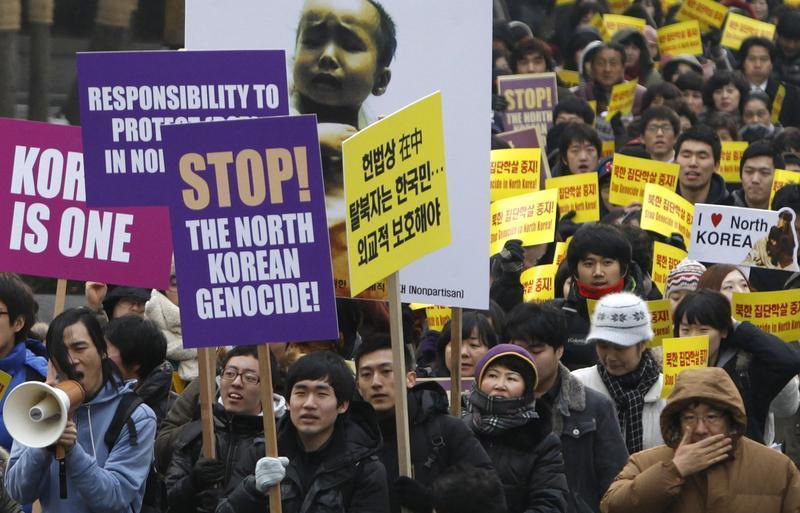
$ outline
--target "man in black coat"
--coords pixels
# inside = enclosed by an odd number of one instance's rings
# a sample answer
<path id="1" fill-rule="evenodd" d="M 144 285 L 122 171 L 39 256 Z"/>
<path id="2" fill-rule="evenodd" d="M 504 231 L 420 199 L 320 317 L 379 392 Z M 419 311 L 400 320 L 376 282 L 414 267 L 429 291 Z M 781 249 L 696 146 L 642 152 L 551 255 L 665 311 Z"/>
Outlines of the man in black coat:
<path id="1" fill-rule="evenodd" d="M 536 389 L 536 397 L 552 410 L 552 432 L 560 437 L 565 466 L 565 472 L 571 493 L 570 508 L 571 512 L 599 511 L 600 500 L 611 483 L 627 461 L 628 455 L 611 400 L 579 382 L 560 361 L 567 341 L 567 325 L 565 313 L 553 304 L 523 303 L 514 308 L 507 318 L 503 333 L 504 340 L 525 348 L 535 359 L 539 378 Z"/>
<path id="2" fill-rule="evenodd" d="M 774 63 L 776 52 L 775 46 L 770 40 L 763 37 L 752 36 L 744 40 L 740 48 L 738 57 L 742 73 L 748 82 L 752 90 L 759 90 L 766 93 L 773 103 L 780 86 L 784 85 L 784 97 L 782 101 L 779 120 L 782 125 L 800 127 L 800 110 L 794 108 L 800 101 L 800 89 L 795 85 L 780 81 L 774 71 Z"/>
<path id="3" fill-rule="evenodd" d="M 341 356 L 328 351 L 318 351 L 301 358 L 289 368 L 287 379 L 290 415 L 284 417 L 278 427 L 278 458 L 263 457 L 254 465 L 255 473 L 247 477 L 217 508 L 217 513 L 260 513 L 269 511 L 267 496 L 271 487 L 280 484 L 281 500 L 283 513 L 312 513 L 324 511 L 343 511 L 349 513 L 389 513 L 389 502 L 385 468 L 378 458 L 381 445 L 381 436 L 371 405 L 362 401 L 350 401 L 355 392 L 355 379 Z"/>
<path id="4" fill-rule="evenodd" d="M 410 449 L 415 482 L 429 485 L 443 472 L 457 464 L 491 468 L 491 461 L 481 445 L 464 423 L 448 414 L 448 401 L 445 391 L 435 382 L 417 384 L 410 350 L 405 347 L 406 377 L 408 389 L 408 406 Z M 376 334 L 364 339 L 355 357 L 358 390 L 364 399 L 372 405 L 379 417 L 379 424 L 384 440 L 384 446 L 380 453 L 380 458 L 386 468 L 390 491 L 390 500 L 393 513 L 398 513 L 401 506 L 419 510 L 419 505 L 425 502 L 425 491 L 421 484 L 415 487 L 413 483 L 407 480 L 397 481 L 399 477 L 392 353 L 390 336 L 383 334 Z"/>

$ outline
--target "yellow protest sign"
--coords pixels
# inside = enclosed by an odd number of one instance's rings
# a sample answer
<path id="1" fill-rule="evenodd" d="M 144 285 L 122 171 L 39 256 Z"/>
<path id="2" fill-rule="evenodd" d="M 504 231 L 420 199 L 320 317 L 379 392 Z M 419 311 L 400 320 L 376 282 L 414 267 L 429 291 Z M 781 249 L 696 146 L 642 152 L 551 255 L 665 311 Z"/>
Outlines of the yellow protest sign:
<path id="1" fill-rule="evenodd" d="M 748 147 L 749 143 L 741 141 L 722 141 L 720 166 L 718 172 L 724 179 L 726 183 L 741 183 L 740 170 L 740 164 L 743 153 Z"/>
<path id="2" fill-rule="evenodd" d="M 770 209 L 775 193 L 787 184 L 796 184 L 800 183 L 800 172 L 780 169 L 776 169 L 771 189 L 770 200 Z"/>
<path id="3" fill-rule="evenodd" d="M 521 274 L 520 280 L 523 287 L 523 302 L 540 301 L 546 301 L 554 299 L 555 295 L 554 283 L 556 271 L 558 266 L 554 264 L 546 264 L 532 267 L 528 269 Z"/>
<path id="4" fill-rule="evenodd" d="M 613 13 L 621 13 L 625 11 L 633 2 L 633 0 L 609 0 L 608 3 L 609 10 Z"/>
<path id="5" fill-rule="evenodd" d="M 409 303 L 409 308 L 413 311 L 424 309 L 433 305 L 426 304 L 420 303 Z"/>
<path id="6" fill-rule="evenodd" d="M 687 256 L 687 252 L 680 249 L 674 246 L 656 241 L 654 243 L 651 276 L 653 284 L 657 286 L 660 291 L 665 294 L 665 290 L 667 277 L 672 270 Z"/>
<path id="7" fill-rule="evenodd" d="M 676 18 L 681 21 L 688 21 L 693 19 L 716 28 L 721 28 L 725 19 L 728 9 L 727 7 L 713 0 L 684 0 L 680 9 L 676 15 Z"/>
<path id="8" fill-rule="evenodd" d="M 442 98 L 440 92 L 436 92 L 375 123 L 343 142 L 343 160 L 345 175 L 345 198 L 348 209 L 346 220 L 351 291 L 355 295 L 415 260 L 435 250 L 450 244 L 451 239 L 442 119 Z M 399 149 L 397 161 L 381 173 L 365 173 L 361 163 L 373 149 L 389 142 Z"/>
<path id="9" fill-rule="evenodd" d="M 731 12 L 728 16 L 722 36 L 721 44 L 731 49 L 736 50 L 740 48 L 742 41 L 749 37 L 758 36 L 763 37 L 769 40 L 773 39 L 776 27 L 772 24 L 752 19 L 742 15 Z"/>
<path id="10" fill-rule="evenodd" d="M 707 335 L 696 337 L 674 338 L 666 338 L 662 340 L 663 350 L 663 364 L 664 384 L 661 397 L 666 399 L 674 387 L 678 374 L 684 370 L 691 369 L 704 368 L 708 366 L 709 350 L 709 343 Z"/>
<path id="11" fill-rule="evenodd" d="M 0 399 L 2 399 L 7 392 L 11 382 L 12 376 L 4 371 L 0 371 Z"/>
<path id="12" fill-rule="evenodd" d="M 654 338 L 647 343 L 647 347 L 653 347 L 660 346 L 665 338 L 671 337 L 673 333 L 673 324 L 669 300 L 665 299 L 647 301 L 647 306 L 651 316 L 651 324 L 654 334 Z"/>
<path id="13" fill-rule="evenodd" d="M 554 253 L 554 258 L 553 263 L 557 266 L 561 264 L 566 257 L 567 251 L 571 237 L 565 242 L 557 242 Z"/>
<path id="14" fill-rule="evenodd" d="M 603 17 L 603 23 L 605 38 L 606 40 L 610 40 L 616 32 L 622 29 L 630 28 L 643 33 L 646 22 L 644 19 L 617 14 L 605 14 Z"/>
<path id="15" fill-rule="evenodd" d="M 599 197 L 598 176 L 596 172 L 589 172 L 580 174 L 546 179 L 546 189 L 558 189 L 558 199 L 559 211 L 562 216 L 571 211 L 577 212 L 572 222 L 579 223 L 599 221 Z"/>
<path id="16" fill-rule="evenodd" d="M 631 113 L 634 105 L 636 88 L 638 84 L 635 80 L 617 84 L 612 87 L 611 96 L 609 102 L 607 114 L 609 120 L 616 112 L 620 112 L 624 116 Z"/>
<path id="17" fill-rule="evenodd" d="M 675 191 L 677 186 L 678 174 L 680 166 L 676 164 L 662 162 L 619 154 L 614 154 L 610 188 L 609 202 L 618 205 L 628 205 L 633 202 L 641 202 L 643 198 L 645 185 L 649 183 L 659 185 L 670 191 Z"/>
<path id="18" fill-rule="evenodd" d="M 602 140 L 601 154 L 600 158 L 602 159 L 613 155 L 615 151 L 615 140 Z"/>
<path id="19" fill-rule="evenodd" d="M 786 88 L 784 84 L 780 84 L 776 92 L 772 103 L 771 112 L 771 119 L 772 123 L 778 123 L 780 119 L 781 111 L 782 113 L 783 104 L 786 94 Z"/>
<path id="20" fill-rule="evenodd" d="M 451 307 L 441 306 L 428 306 L 425 310 L 428 328 L 429 330 L 442 331 L 446 323 L 451 319 L 452 311 Z"/>
<path id="21" fill-rule="evenodd" d="M 576 86 L 580 84 L 580 74 L 576 71 L 563 69 L 557 71 L 557 76 L 561 82 L 565 87 L 572 87 Z"/>
<path id="22" fill-rule="evenodd" d="M 748 321 L 765 331 L 778 337 L 787 342 L 792 342 L 800 339 L 800 290 L 795 289 L 770 292 L 733 293 L 732 303 L 733 317 L 740 321 Z"/>
<path id="23" fill-rule="evenodd" d="M 675 56 L 683 54 L 696 55 L 703 55 L 700 26 L 698 20 L 692 20 L 670 25 L 658 29 L 657 33 L 659 49 L 663 55 L 671 55 Z"/>
<path id="24" fill-rule="evenodd" d="M 693 220 L 694 206 L 688 201 L 676 193 L 654 184 L 646 184 L 642 204 L 642 211 L 640 225 L 642 229 L 653 231 L 667 237 L 676 232 L 681 234 L 688 248 L 690 242 L 691 228 Z"/>
<path id="25" fill-rule="evenodd" d="M 556 221 L 556 209 L 558 197 L 558 190 L 551 189 L 512 197 L 493 202 L 491 206 L 490 239 L 490 254 L 495 254 L 501 251 L 506 241 L 510 239 L 521 239 L 524 246 L 548 243 L 554 241 Z"/>
<path id="26" fill-rule="evenodd" d="M 605 29 L 604 30 L 603 17 L 599 13 L 595 13 L 589 21 L 589 25 L 593 27 L 597 30 L 599 34 L 603 34 Z"/>
<path id="27" fill-rule="evenodd" d="M 491 201 L 539 190 L 540 180 L 540 170 L 541 148 L 517 148 L 513 149 L 491 150 L 491 169 L 490 173 L 491 193 Z"/>

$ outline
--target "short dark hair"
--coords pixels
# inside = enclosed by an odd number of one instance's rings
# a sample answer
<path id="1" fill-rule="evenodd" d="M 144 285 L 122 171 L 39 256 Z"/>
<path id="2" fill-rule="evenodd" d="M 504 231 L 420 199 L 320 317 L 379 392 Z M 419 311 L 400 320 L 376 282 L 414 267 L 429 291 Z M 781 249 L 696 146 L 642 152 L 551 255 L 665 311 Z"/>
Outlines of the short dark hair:
<path id="1" fill-rule="evenodd" d="M 749 51 L 753 47 L 763 47 L 768 51 L 771 61 L 774 61 L 775 57 L 775 46 L 769 39 L 759 36 L 751 36 L 742 41 L 738 54 L 738 60 L 742 68 Z"/>
<path id="2" fill-rule="evenodd" d="M 800 39 L 800 11 L 793 9 L 787 9 L 785 13 L 779 18 L 776 28 L 777 35 L 789 39 Z"/>
<path id="3" fill-rule="evenodd" d="M 728 299 L 718 291 L 706 289 L 698 289 L 687 294 L 677 306 L 673 316 L 673 335 L 678 338 L 680 325 L 684 318 L 690 324 L 706 325 L 720 331 L 726 331 L 730 334 L 732 328 L 731 305 Z"/>
<path id="4" fill-rule="evenodd" d="M 331 351 L 316 351 L 301 358 L 289 367 L 287 378 L 287 391 L 289 395 L 298 382 L 306 380 L 322 380 L 326 382 L 333 388 L 337 401 L 337 406 L 352 400 L 355 390 L 355 380 L 354 375 L 341 356 Z"/>
<path id="5" fill-rule="evenodd" d="M 785 127 L 782 131 L 775 136 L 773 140 L 773 144 L 778 152 L 782 153 L 796 152 L 800 152 L 800 128 L 794 127 Z"/>
<path id="6" fill-rule="evenodd" d="M 697 116 L 691 109 L 687 104 L 681 101 L 675 104 L 673 109 L 680 120 L 681 117 L 686 117 L 689 121 L 691 126 L 695 126 L 698 122 Z"/>
<path id="7" fill-rule="evenodd" d="M 93 312 L 83 307 L 68 309 L 56 316 L 50 324 L 45 339 L 46 346 L 50 358 L 59 371 L 64 374 L 61 378 L 79 380 L 84 376 L 76 370 L 69 356 L 68 350 L 64 341 L 64 333 L 65 329 L 77 323 L 81 323 L 86 328 L 87 332 L 101 359 L 101 367 L 104 383 L 110 379 L 119 382 L 115 375 L 119 373 L 113 362 L 108 358 L 107 344 L 101 327 Z"/>
<path id="8" fill-rule="evenodd" d="M 594 61 L 602 50 L 606 50 L 610 49 L 620 54 L 623 64 L 624 64 L 626 58 L 626 54 L 625 49 L 622 45 L 612 42 L 604 43 L 596 47 L 594 52 L 591 57 L 592 64 L 594 64 Z"/>
<path id="9" fill-rule="evenodd" d="M 641 110 L 646 111 L 655 99 L 660 96 L 664 101 L 673 100 L 681 97 L 681 91 L 675 84 L 668 82 L 660 82 L 660 83 L 649 86 L 642 97 Z"/>
<path id="10" fill-rule="evenodd" d="M 738 121 L 736 117 L 729 113 L 721 112 L 713 112 L 705 119 L 705 124 L 716 132 L 719 130 L 726 130 L 734 140 L 738 140 L 739 136 L 738 129 Z"/>
<path id="11" fill-rule="evenodd" d="M 379 49 L 378 60 L 379 66 L 388 67 L 393 59 L 397 47 L 396 26 L 392 18 L 381 4 L 375 0 L 366 0 L 375 7 L 379 15 L 380 23 L 380 40 L 378 42 Z"/>
<path id="12" fill-rule="evenodd" d="M 24 322 L 22 328 L 15 335 L 15 343 L 21 342 L 27 339 L 31 328 L 35 322 L 35 314 L 36 306 L 31 288 L 21 279 L 19 275 L 12 273 L 0 273 L 0 299 L 5 305 L 8 316 L 9 323 L 14 324 L 18 318 L 22 317 Z"/>
<path id="13" fill-rule="evenodd" d="M 462 319 L 462 341 L 469 338 L 473 330 L 477 328 L 478 336 L 485 344 L 489 348 L 494 347 L 498 342 L 497 332 L 492 326 L 487 316 L 479 311 L 463 312 Z M 449 320 L 445 325 L 441 333 L 437 346 L 437 354 L 439 370 L 443 371 L 446 370 L 445 354 L 446 346 L 451 342 L 451 323 Z"/>
<path id="14" fill-rule="evenodd" d="M 573 95 L 572 95 L 562 100 L 559 101 L 553 111 L 553 120 L 557 119 L 560 113 L 565 113 L 574 114 L 580 116 L 586 124 L 590 125 L 594 124 L 595 114 L 586 100 Z"/>
<path id="15" fill-rule="evenodd" d="M 363 339 L 355 354 L 354 359 L 357 372 L 359 370 L 361 358 L 376 351 L 388 349 L 392 350 L 392 343 L 390 335 L 385 333 L 372 333 Z M 408 344 L 404 344 L 404 360 L 407 373 L 414 370 L 414 363 L 413 356 L 409 348 Z"/>
<path id="16" fill-rule="evenodd" d="M 762 102 L 768 111 L 771 112 L 772 108 L 772 103 L 769 96 L 763 91 L 758 90 L 756 91 L 751 91 L 747 93 L 740 103 L 740 115 L 744 113 L 745 106 L 748 102 L 752 100 L 756 100 Z"/>
<path id="17" fill-rule="evenodd" d="M 220 368 L 223 369 L 225 368 L 230 360 L 235 357 L 245 356 L 249 356 L 254 358 L 258 361 L 258 352 L 257 345 L 239 345 L 234 347 L 226 353 L 224 357 L 220 363 Z"/>
<path id="18" fill-rule="evenodd" d="M 744 99 L 750 89 L 749 85 L 745 78 L 737 71 L 733 71 L 724 69 L 718 69 L 707 81 L 703 90 L 703 101 L 709 111 L 716 110 L 714 106 L 713 93 L 726 85 L 731 84 L 735 86 L 740 94 L 739 105 L 736 107 L 740 109 Z"/>
<path id="19" fill-rule="evenodd" d="M 642 113 L 641 120 L 642 133 L 646 130 L 648 123 L 654 120 L 667 120 L 671 125 L 675 134 L 680 134 L 680 120 L 678 116 L 671 108 L 664 106 L 655 106 L 649 108 Z"/>
<path id="20" fill-rule="evenodd" d="M 689 71 L 678 76 L 674 83 L 681 91 L 685 91 L 690 90 L 703 92 L 704 80 L 702 75 L 694 71 Z"/>
<path id="21" fill-rule="evenodd" d="M 508 342 L 515 340 L 523 340 L 532 347 L 539 344 L 545 344 L 557 349 L 565 346 L 567 341 L 567 324 L 566 317 L 563 311 L 549 302 L 539 304 L 535 303 L 525 303 L 517 304 L 508 315 L 503 332 L 504 340 Z"/>
<path id="22" fill-rule="evenodd" d="M 684 132 L 680 134 L 675 144 L 675 150 L 676 156 L 680 151 L 683 142 L 689 140 L 698 141 L 707 144 L 711 147 L 715 163 L 719 163 L 721 156 L 721 143 L 718 134 L 711 128 L 705 125 L 695 125 Z"/>
<path id="23" fill-rule="evenodd" d="M 783 208 L 789 208 L 797 214 L 800 214 L 800 184 L 791 183 L 785 185 L 777 191 L 776 191 L 772 201 L 772 210 L 777 211 Z"/>
<path id="24" fill-rule="evenodd" d="M 450 468 L 444 473 L 438 476 L 432 486 L 433 506 L 437 513 L 505 513 L 507 509 L 505 495 L 502 484 L 495 470 L 463 464 L 459 464 Z"/>
<path id="25" fill-rule="evenodd" d="M 765 140 L 760 140 L 750 143 L 742 155 L 740 162 L 740 178 L 747 160 L 757 157 L 766 156 L 771 158 L 773 163 L 773 168 L 780 169 L 784 167 L 784 161 L 782 156 L 774 148 L 771 143 Z"/>
<path id="26" fill-rule="evenodd" d="M 573 123 L 567 124 L 562 133 L 559 142 L 559 153 L 563 161 L 566 162 L 566 157 L 569 146 L 574 142 L 590 142 L 597 150 L 598 158 L 602 152 L 602 143 L 596 130 L 590 125 L 582 123 Z"/>
<path id="27" fill-rule="evenodd" d="M 552 71 L 554 68 L 553 58 L 550 50 L 545 42 L 535 37 L 525 37 L 516 42 L 511 54 L 512 60 L 511 65 L 514 72 L 517 72 L 517 62 L 526 55 L 531 53 L 540 54 L 545 61 L 547 71 Z"/>
<path id="28" fill-rule="evenodd" d="M 123 363 L 127 366 L 139 365 L 138 375 L 140 380 L 148 376 L 151 372 L 165 361 L 167 348 L 166 338 L 159 328 L 152 322 L 137 315 L 126 315 L 112 320 L 106 325 L 104 332 L 106 339 L 117 348 Z"/>
<path id="29" fill-rule="evenodd" d="M 623 273 L 627 273 L 632 257 L 632 251 L 630 243 L 616 226 L 597 223 L 586 223 L 579 228 L 574 235 L 568 247 L 566 259 L 572 276 L 576 276 L 579 261 L 591 253 L 605 257 L 617 260 Z"/>

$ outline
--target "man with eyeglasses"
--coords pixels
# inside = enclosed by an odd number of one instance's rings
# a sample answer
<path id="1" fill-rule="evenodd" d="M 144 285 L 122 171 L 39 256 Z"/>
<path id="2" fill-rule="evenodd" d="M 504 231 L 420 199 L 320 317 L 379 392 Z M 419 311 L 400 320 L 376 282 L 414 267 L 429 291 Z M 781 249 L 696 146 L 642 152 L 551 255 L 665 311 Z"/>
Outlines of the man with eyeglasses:
<path id="1" fill-rule="evenodd" d="M 643 114 L 641 120 L 641 125 L 643 129 L 643 139 L 646 150 L 652 160 L 663 162 L 672 162 L 675 156 L 674 145 L 677 136 L 680 131 L 680 120 L 677 115 L 672 109 L 662 106 L 655 106 L 647 109 Z"/>
<path id="2" fill-rule="evenodd" d="M 678 375 L 675 386 L 661 415 L 661 429 L 666 444 L 634 454 L 601 501 L 601 511 L 608 513 L 646 512 L 651 513 L 701 513 L 706 511 L 778 513 L 800 510 L 800 474 L 792 461 L 784 455 L 744 436 L 747 422 L 745 407 L 740 394 L 728 374 L 721 368 L 686 369 Z"/>
<path id="3" fill-rule="evenodd" d="M 740 175 L 742 187 L 732 193 L 735 206 L 762 209 L 769 209 L 770 195 L 776 168 L 784 168 L 784 162 L 782 156 L 774 150 L 770 143 L 762 140 L 750 144 L 743 154 L 740 163 Z"/>
<path id="4" fill-rule="evenodd" d="M 222 363 L 222 371 L 219 377 L 219 401 L 213 405 L 215 426 L 216 458 L 210 459 L 202 456 L 202 429 L 199 419 L 183 426 L 174 450 L 165 478 L 170 512 L 214 512 L 219 501 L 228 496 L 245 477 L 251 474 L 259 456 L 265 454 L 258 359 L 256 346 L 236 346 L 228 353 Z M 275 405 L 277 417 L 285 411 L 285 400 Z"/>

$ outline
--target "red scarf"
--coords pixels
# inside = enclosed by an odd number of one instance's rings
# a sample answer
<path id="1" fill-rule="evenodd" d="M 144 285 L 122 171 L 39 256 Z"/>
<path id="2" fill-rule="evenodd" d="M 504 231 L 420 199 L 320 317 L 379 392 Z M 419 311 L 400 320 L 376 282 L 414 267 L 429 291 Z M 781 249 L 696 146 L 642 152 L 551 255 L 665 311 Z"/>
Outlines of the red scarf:
<path id="1" fill-rule="evenodd" d="M 597 300 L 608 294 L 620 292 L 624 289 L 624 277 L 614 284 L 606 287 L 597 287 L 585 284 L 578 280 L 577 279 L 578 291 L 581 296 L 588 299 Z"/>

